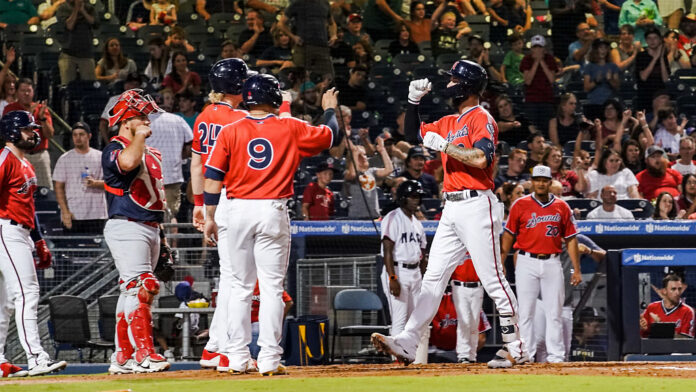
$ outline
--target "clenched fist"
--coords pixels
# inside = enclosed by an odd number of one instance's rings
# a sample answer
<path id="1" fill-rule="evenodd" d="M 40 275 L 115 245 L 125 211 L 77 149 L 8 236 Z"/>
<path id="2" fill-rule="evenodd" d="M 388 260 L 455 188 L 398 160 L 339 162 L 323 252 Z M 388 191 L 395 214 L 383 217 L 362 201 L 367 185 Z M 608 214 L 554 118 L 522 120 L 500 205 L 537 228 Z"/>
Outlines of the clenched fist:
<path id="1" fill-rule="evenodd" d="M 419 104 L 420 100 L 424 96 L 431 90 L 432 86 L 431 82 L 427 79 L 422 79 L 411 81 L 409 87 L 408 102 L 414 104 Z"/>
<path id="2" fill-rule="evenodd" d="M 443 137 L 436 133 L 432 132 L 427 132 L 423 140 L 423 145 L 428 148 L 434 150 L 439 151 L 443 151 L 447 145 L 447 141 Z"/>

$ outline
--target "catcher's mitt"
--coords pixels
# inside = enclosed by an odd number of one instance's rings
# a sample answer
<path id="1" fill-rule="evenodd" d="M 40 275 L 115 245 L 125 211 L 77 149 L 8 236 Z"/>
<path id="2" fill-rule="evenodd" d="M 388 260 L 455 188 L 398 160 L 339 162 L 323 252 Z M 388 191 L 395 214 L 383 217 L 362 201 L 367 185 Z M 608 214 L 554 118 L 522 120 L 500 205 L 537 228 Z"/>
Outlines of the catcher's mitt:
<path id="1" fill-rule="evenodd" d="M 162 282 L 167 282 L 171 281 L 174 276 L 174 270 L 173 266 L 177 258 L 176 252 L 171 249 L 166 243 L 162 243 L 160 247 L 159 258 L 156 267 L 154 271 L 155 276 Z"/>

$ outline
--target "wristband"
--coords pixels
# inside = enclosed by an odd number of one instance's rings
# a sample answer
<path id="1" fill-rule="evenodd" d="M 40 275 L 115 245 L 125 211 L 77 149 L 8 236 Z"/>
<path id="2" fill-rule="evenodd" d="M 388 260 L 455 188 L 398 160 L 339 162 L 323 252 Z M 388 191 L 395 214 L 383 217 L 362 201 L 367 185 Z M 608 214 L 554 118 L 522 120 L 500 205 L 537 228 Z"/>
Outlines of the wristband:
<path id="1" fill-rule="evenodd" d="M 210 206 L 218 205 L 220 196 L 220 193 L 209 193 L 204 191 L 203 195 L 204 203 L 205 205 Z"/>
<path id="2" fill-rule="evenodd" d="M 396 280 L 399 278 L 394 274 L 393 274 L 389 276 L 389 280 L 392 281 L 392 280 Z"/>
<path id="3" fill-rule="evenodd" d="M 282 102 L 279 108 L 279 114 L 288 113 L 292 112 L 291 111 L 290 106 L 290 102 L 288 101 L 282 101 Z"/>
<path id="4" fill-rule="evenodd" d="M 194 201 L 194 205 L 197 206 L 202 206 L 206 203 L 204 203 L 204 198 L 203 194 L 195 194 L 193 195 Z"/>

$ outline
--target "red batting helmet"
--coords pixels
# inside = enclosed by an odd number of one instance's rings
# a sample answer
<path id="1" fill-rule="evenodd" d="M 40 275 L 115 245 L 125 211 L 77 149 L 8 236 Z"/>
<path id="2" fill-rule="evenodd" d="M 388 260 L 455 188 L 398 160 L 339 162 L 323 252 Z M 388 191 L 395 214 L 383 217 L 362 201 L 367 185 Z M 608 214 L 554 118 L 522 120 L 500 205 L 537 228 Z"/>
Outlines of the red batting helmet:
<path id="1" fill-rule="evenodd" d="M 117 102 L 109 112 L 109 127 L 113 127 L 121 122 L 137 116 L 146 116 L 152 113 L 162 112 L 163 110 L 159 108 L 152 97 L 148 94 L 144 94 L 142 89 L 130 89 L 121 94 Z"/>

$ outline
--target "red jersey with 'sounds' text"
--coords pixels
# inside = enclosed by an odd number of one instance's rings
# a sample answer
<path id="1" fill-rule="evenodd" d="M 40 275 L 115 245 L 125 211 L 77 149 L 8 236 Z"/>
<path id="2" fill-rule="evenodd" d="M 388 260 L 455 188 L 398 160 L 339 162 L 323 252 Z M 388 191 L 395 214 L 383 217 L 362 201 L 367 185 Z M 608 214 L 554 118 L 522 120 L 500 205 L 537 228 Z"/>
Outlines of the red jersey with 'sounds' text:
<path id="1" fill-rule="evenodd" d="M 675 307 L 671 309 L 666 309 L 664 305 L 663 301 L 657 301 L 648 305 L 648 306 L 641 316 L 648 323 L 648 329 L 640 332 L 642 337 L 649 337 L 650 326 L 654 323 L 657 322 L 651 314 L 651 313 L 659 319 L 659 322 L 676 322 L 675 333 L 694 338 L 694 321 L 695 316 L 694 309 L 682 301 Z"/>
<path id="2" fill-rule="evenodd" d="M 28 227 L 34 228 L 35 224 L 34 217 L 35 209 L 34 198 L 34 194 L 37 185 L 37 181 L 33 167 L 26 158 L 22 160 L 11 151 L 9 147 L 5 147 L 0 152 L 0 218 L 12 220 Z"/>
<path id="3" fill-rule="evenodd" d="M 451 293 L 444 294 L 437 312 L 432 321 L 429 344 L 435 346 L 439 349 L 444 350 L 454 350 L 456 347 L 458 318 Z M 482 333 L 491 329 L 491 326 L 484 311 L 480 311 L 480 319 L 477 332 Z"/>
<path id="4" fill-rule="evenodd" d="M 219 133 L 224 126 L 237 121 L 243 118 L 248 114 L 246 111 L 234 109 L 230 104 L 223 102 L 208 105 L 196 119 L 194 126 L 193 133 L 192 152 L 200 155 L 202 164 L 205 165 L 212 150 Z M 206 167 L 202 166 L 203 173 Z"/>
<path id="5" fill-rule="evenodd" d="M 251 322 L 253 323 L 259 321 L 258 316 L 259 316 L 260 302 L 260 290 L 258 280 L 252 294 L 251 313 Z M 282 298 L 284 303 L 287 303 L 293 301 L 292 297 L 285 291 L 283 291 Z"/>
<path id="6" fill-rule="evenodd" d="M 452 144 L 467 148 L 472 148 L 476 142 L 484 138 L 489 139 L 496 146 L 498 138 L 498 126 L 492 116 L 484 109 L 477 105 L 460 114 L 446 116 L 435 122 L 421 125 L 420 134 L 423 138 L 427 132 L 435 132 Z M 483 169 L 469 166 L 445 154 L 441 154 L 444 173 L 443 192 L 452 192 L 466 190 L 494 190 L 493 173 L 493 163 Z"/>
<path id="7" fill-rule="evenodd" d="M 516 200 L 511 207 L 505 230 L 518 237 L 514 247 L 527 252 L 540 254 L 562 253 L 562 239 L 577 235 L 573 214 L 567 203 L 550 193 L 548 202 L 542 203 L 531 194 Z"/>
<path id="8" fill-rule="evenodd" d="M 464 263 L 457 266 L 452 275 L 450 280 L 454 280 L 464 282 L 478 282 L 479 278 L 476 272 L 472 261 L 469 254 L 467 252 L 467 258 Z"/>
<path id="9" fill-rule="evenodd" d="M 313 126 L 303 121 L 293 118 L 280 118 L 272 114 L 262 118 L 255 118 L 248 116 L 232 124 L 227 125 L 220 131 L 211 155 L 206 164 L 207 170 L 213 170 L 225 174 L 224 186 L 227 191 L 227 198 L 254 199 L 277 199 L 291 197 L 293 193 L 293 182 L 294 174 L 302 158 L 313 156 L 330 147 L 333 141 L 332 130 L 326 126 Z"/>

